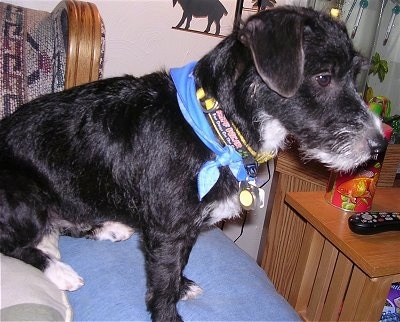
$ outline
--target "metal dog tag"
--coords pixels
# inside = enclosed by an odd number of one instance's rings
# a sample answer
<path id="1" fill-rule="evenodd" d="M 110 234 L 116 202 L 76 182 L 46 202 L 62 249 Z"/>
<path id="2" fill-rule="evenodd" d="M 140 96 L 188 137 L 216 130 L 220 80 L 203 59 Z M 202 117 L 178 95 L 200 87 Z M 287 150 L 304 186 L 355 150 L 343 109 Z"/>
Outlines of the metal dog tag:
<path id="1" fill-rule="evenodd" d="M 243 181 L 239 183 L 239 200 L 241 205 L 243 209 L 248 210 L 254 210 L 258 207 L 261 208 L 264 206 L 265 194 L 264 190 L 257 187 L 254 181 Z"/>

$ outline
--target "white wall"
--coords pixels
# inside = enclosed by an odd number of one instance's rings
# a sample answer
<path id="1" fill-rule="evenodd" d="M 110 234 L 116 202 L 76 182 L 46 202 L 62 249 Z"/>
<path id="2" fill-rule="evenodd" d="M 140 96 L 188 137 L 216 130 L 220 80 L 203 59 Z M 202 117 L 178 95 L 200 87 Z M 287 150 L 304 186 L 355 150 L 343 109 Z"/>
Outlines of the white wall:
<path id="1" fill-rule="evenodd" d="M 128 73 L 139 75 L 166 67 L 180 66 L 192 60 L 197 60 L 217 44 L 222 38 L 171 29 L 180 21 L 182 11 L 179 5 L 172 7 L 172 1 L 158 0 L 110 1 L 94 0 L 100 10 L 106 26 L 106 39 L 105 76 L 117 75 Z M 231 24 L 235 10 L 226 8 L 233 16 L 222 18 L 223 30 L 231 30 Z M 194 28 L 197 22 L 200 30 L 204 30 L 207 22 L 206 18 L 193 19 L 191 27 Z"/>
<path id="2" fill-rule="evenodd" d="M 264 206 L 248 212 L 246 218 L 243 216 L 234 221 L 226 222 L 223 227 L 223 230 L 226 235 L 236 242 L 237 245 L 248 253 L 253 259 L 258 260 L 260 253 L 260 245 L 263 246 L 262 239 L 264 231 L 264 227 L 267 223 L 266 212 L 267 214 L 267 208 L 271 207 L 273 199 L 270 195 L 271 187 L 273 179 L 274 167 L 274 161 L 270 160 L 267 164 L 260 165 L 259 174 L 257 178 L 257 184 L 262 186 L 262 188 L 265 192 Z"/>
<path id="3" fill-rule="evenodd" d="M 177 4 L 173 9 L 172 0 L 92 0 L 91 2 L 96 4 L 104 21 L 106 28 L 106 46 L 104 72 L 105 77 L 133 74 L 138 76 L 162 68 L 166 68 L 183 65 L 193 60 L 198 60 L 222 39 L 218 37 L 172 29 L 180 20 L 182 13 L 181 7 Z M 56 6 L 59 0 L 4 0 L 7 2 L 35 9 L 50 11 Z M 221 18 L 221 34 L 227 34 L 231 31 L 236 2 L 232 0 L 224 0 L 223 2 L 229 14 Z M 203 31 L 206 27 L 207 18 L 193 18 L 191 28 Z"/>

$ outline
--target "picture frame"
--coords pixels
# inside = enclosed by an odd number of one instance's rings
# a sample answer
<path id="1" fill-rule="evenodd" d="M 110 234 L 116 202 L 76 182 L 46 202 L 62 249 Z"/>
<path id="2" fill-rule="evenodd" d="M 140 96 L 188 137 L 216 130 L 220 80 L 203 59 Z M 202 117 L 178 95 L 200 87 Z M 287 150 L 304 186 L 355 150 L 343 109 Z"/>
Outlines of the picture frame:
<path id="1" fill-rule="evenodd" d="M 234 20 L 235 7 L 236 5 L 236 0 L 173 0 L 173 8 L 176 12 L 176 23 L 172 28 L 176 30 L 184 31 L 222 38 L 231 33 Z"/>

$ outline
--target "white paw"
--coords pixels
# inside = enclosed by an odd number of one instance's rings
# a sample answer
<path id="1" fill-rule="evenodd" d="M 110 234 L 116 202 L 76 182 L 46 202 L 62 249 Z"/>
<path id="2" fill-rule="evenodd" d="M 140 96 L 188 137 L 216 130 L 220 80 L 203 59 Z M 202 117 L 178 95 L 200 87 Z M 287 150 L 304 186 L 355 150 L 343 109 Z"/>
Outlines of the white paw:
<path id="1" fill-rule="evenodd" d="M 47 278 L 52 282 L 61 290 L 75 291 L 84 285 L 84 280 L 73 270 L 71 266 L 57 260 L 53 259 L 45 270 L 44 273 Z"/>
<path id="2" fill-rule="evenodd" d="M 134 229 L 124 224 L 118 222 L 109 221 L 105 222 L 104 222 L 102 227 L 97 230 L 95 234 L 95 239 L 100 240 L 110 240 L 114 242 L 126 240 L 131 237 L 134 232 Z"/>
<path id="3" fill-rule="evenodd" d="M 198 296 L 202 294 L 203 291 L 201 287 L 196 284 L 192 284 L 188 286 L 188 289 L 182 297 L 181 300 L 189 300 L 197 298 Z"/>

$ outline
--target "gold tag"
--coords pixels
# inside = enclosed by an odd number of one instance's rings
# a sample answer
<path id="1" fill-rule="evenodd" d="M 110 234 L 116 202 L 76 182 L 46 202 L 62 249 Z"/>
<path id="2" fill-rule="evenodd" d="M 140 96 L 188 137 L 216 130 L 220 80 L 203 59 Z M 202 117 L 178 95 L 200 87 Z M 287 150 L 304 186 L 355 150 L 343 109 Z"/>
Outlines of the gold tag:
<path id="1" fill-rule="evenodd" d="M 250 181 L 243 181 L 239 183 L 239 201 L 243 209 L 248 210 L 255 210 L 256 208 L 260 208 L 264 207 L 265 194 L 264 190 L 257 187 L 253 181 L 249 182 Z"/>

